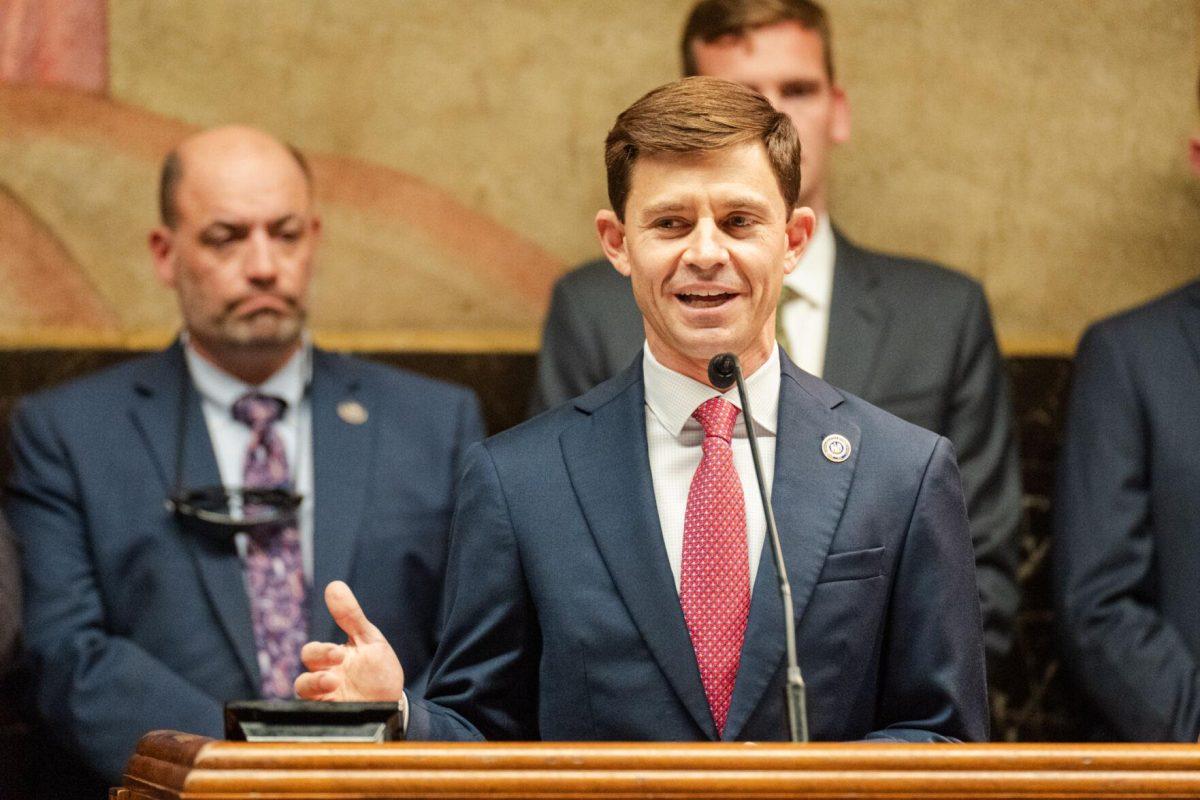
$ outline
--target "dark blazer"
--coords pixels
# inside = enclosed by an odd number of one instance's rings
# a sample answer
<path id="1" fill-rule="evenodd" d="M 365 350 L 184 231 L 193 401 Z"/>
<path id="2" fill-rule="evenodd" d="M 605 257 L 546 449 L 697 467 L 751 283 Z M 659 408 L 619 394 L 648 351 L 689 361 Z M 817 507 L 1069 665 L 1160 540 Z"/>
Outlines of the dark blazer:
<path id="1" fill-rule="evenodd" d="M 219 474 L 196 392 L 187 381 L 181 346 L 171 348 L 23 400 L 14 416 L 12 442 L 15 463 L 7 506 L 11 523 L 24 546 L 26 644 L 32 656 L 37 706 L 47 725 L 103 779 L 116 781 L 139 736 L 163 727 L 221 738 L 223 702 L 257 697 L 259 681 L 248 601 L 240 560 L 231 543 L 220 544 L 180 530 L 163 502 L 175 481 L 181 387 L 188 387 L 185 486 L 219 485 Z M 310 637 L 325 641 L 339 634 L 321 601 L 321 588 L 334 578 L 350 582 L 371 617 L 412 669 L 418 691 L 435 646 L 454 485 L 465 448 L 483 434 L 477 403 L 471 392 L 382 366 L 316 350 L 311 389 L 314 471 L 314 580 Z M 349 424 L 337 414 L 337 404 L 353 399 L 369 412 L 364 424 Z"/>
<path id="2" fill-rule="evenodd" d="M 16 665 L 21 628 L 21 586 L 17 550 L 3 516 L 0 514 L 0 683 L 6 677 L 11 669 Z"/>
<path id="3" fill-rule="evenodd" d="M 412 702 L 408 736 L 419 739 L 706 740 L 717 739 L 663 543 L 647 454 L 641 359 L 619 376 L 572 402 L 472 448 L 460 487 L 447 580 L 446 621 L 425 700 Z M 986 740 L 988 722 L 979 610 L 963 501 L 949 442 L 836 390 L 783 359 L 773 501 L 793 590 L 799 658 L 807 685 L 812 737 L 820 739 Z M 785 740 L 783 616 L 769 548 L 764 548 L 754 587 L 750 615 L 724 738 L 728 740 Z M 821 441 L 829 433 L 842 433 L 852 444 L 850 459 L 836 464 L 822 457 Z"/>
<path id="4" fill-rule="evenodd" d="M 995 340 L 987 304 L 980 285 L 968 277 L 929 263 L 899 258 L 859 248 L 835 230 L 836 254 L 824 380 L 908 421 L 949 438 L 956 451 L 966 501 L 977 568 L 988 654 L 996 657 L 1008 652 L 1019 598 L 1016 583 L 1021 505 L 1019 464 L 1006 376 Z M 567 274 L 556 284 L 544 331 L 532 407 L 536 412 L 556 405 L 586 391 L 624 368 L 644 341 L 643 325 L 628 284 L 605 260 L 591 262 Z"/>
<path id="5" fill-rule="evenodd" d="M 1065 653 L 1076 677 L 1118 736 L 1132 740 L 1195 742 L 1200 733 L 1200 361 L 1200 281 L 1139 308 L 1098 323 L 1087 331 L 1078 349 L 1059 465 L 1054 528 L 1054 583 Z"/>

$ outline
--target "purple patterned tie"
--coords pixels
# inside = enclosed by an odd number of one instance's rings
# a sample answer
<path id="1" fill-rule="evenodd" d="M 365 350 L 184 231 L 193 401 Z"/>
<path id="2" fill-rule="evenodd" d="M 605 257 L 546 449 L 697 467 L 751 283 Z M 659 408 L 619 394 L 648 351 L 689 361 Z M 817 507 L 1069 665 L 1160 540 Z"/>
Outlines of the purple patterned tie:
<path id="1" fill-rule="evenodd" d="M 246 556 L 246 569 L 262 693 L 265 698 L 293 698 L 293 681 L 301 673 L 300 649 L 307 639 L 307 622 L 305 608 L 305 583 L 299 533 L 296 520 L 280 524 L 262 525 L 250 530 Z M 287 406 L 282 399 L 250 392 L 236 401 L 233 407 L 234 418 L 250 427 L 252 433 L 245 460 L 243 486 L 247 489 L 280 488 L 290 484 L 286 452 L 282 440 L 272 427 Z M 249 506 L 243 510 L 249 515 L 255 509 Z"/>

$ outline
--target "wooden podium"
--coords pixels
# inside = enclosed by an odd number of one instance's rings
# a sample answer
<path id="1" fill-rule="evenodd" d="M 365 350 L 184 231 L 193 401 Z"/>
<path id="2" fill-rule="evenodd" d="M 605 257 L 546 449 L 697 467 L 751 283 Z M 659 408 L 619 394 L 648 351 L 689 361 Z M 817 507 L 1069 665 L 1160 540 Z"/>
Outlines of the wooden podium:
<path id="1" fill-rule="evenodd" d="M 942 798 L 959 800 L 1017 798 L 1200 798 L 1200 745 L 921 745 L 869 743 L 790 745 L 786 744 L 494 743 L 293 744 L 224 742 L 161 730 L 144 737 L 127 765 L 123 787 L 110 790 L 110 800 L 197 798 L 288 800 L 312 798 L 568 798 L 572 800 L 662 798 L 855 798 L 862 799 Z"/>

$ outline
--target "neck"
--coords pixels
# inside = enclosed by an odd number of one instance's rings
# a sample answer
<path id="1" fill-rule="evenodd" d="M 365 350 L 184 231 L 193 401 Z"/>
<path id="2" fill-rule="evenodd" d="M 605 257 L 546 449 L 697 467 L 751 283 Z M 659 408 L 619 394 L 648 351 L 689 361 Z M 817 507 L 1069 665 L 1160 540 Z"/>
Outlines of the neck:
<path id="1" fill-rule="evenodd" d="M 707 386 L 712 386 L 708 376 L 709 360 L 721 351 L 714 351 L 706 357 L 695 358 L 684 355 L 665 347 L 655 339 L 647 336 L 647 345 L 656 360 L 666 368 L 690 378 Z M 772 330 L 771 334 L 736 353 L 744 376 L 750 376 L 766 363 L 776 345 Z M 733 387 L 727 387 L 724 391 L 728 391 Z"/>
<path id="2" fill-rule="evenodd" d="M 281 345 L 254 347 L 215 347 L 207 344 L 193 334 L 189 339 L 189 344 L 196 353 L 215 366 L 249 385 L 257 386 L 263 383 L 282 368 L 301 346 L 300 340 Z"/>

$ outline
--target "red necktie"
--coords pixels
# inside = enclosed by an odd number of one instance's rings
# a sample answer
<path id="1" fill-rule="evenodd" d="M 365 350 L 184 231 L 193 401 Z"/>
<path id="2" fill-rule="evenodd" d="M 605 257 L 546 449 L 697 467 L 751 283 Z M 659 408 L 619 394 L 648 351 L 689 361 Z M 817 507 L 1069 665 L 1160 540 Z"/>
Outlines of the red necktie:
<path id="1" fill-rule="evenodd" d="M 723 733 L 738 668 L 750 603 L 748 558 L 743 490 L 734 465 L 731 443 L 732 433 L 739 409 L 721 397 L 713 397 L 701 405 L 692 415 L 704 427 L 703 456 L 690 485 L 684 526 L 680 600 L 710 708 L 719 733 Z"/>

